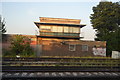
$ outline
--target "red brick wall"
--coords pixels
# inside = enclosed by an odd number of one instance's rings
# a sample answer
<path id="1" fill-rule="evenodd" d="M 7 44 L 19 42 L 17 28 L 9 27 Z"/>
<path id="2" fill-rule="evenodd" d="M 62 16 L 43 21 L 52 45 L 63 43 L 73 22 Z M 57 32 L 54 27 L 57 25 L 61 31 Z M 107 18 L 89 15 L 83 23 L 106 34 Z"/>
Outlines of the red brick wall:
<path id="1" fill-rule="evenodd" d="M 41 45 L 42 45 L 42 49 L 39 50 L 42 50 L 40 54 L 42 56 L 80 56 L 78 57 L 85 56 L 94 56 L 93 53 L 92 48 L 96 45 L 98 47 L 106 47 L 106 42 L 104 41 L 82 41 L 78 40 L 66 39 L 67 40 L 60 39 L 56 39 L 50 38 L 52 39 L 48 38 L 38 38 L 38 44 Z M 12 37 L 10 36 L 6 36 L 3 38 L 5 38 L 2 44 L 2 47 L 6 49 L 9 49 L 10 47 L 10 40 L 8 40 Z M 36 43 L 37 39 L 34 38 L 37 36 L 29 36 L 27 37 L 33 38 L 31 45 L 31 46 L 35 52 L 36 54 L 37 50 L 36 47 L 37 41 Z M 74 51 L 69 51 L 69 44 L 75 44 L 76 46 L 76 50 Z M 88 45 L 88 51 L 82 51 L 82 45 Z M 65 42 L 64 44 L 61 42 Z"/>
<path id="2" fill-rule="evenodd" d="M 41 56 L 80 56 L 78 57 L 85 56 L 94 56 L 93 54 L 92 47 L 93 49 L 94 45 L 98 45 L 102 47 L 105 47 L 106 42 L 102 42 L 90 41 L 86 41 L 84 44 L 84 41 L 68 41 L 64 42 L 67 44 L 62 44 L 61 41 L 63 40 L 45 40 L 43 39 L 39 42 L 42 42 L 41 46 L 42 44 L 42 51 Z M 76 50 L 74 51 L 70 51 L 69 48 L 69 44 L 71 44 L 71 43 L 76 45 Z M 82 45 L 85 45 L 83 44 L 88 45 L 88 51 L 82 51 Z"/>

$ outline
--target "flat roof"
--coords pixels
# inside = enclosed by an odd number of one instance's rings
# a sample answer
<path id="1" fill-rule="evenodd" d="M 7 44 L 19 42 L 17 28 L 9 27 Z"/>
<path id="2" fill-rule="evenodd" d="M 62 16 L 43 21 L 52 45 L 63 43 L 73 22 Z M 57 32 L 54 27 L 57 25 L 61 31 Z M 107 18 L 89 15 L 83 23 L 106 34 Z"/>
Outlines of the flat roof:
<path id="1" fill-rule="evenodd" d="M 81 20 L 76 19 L 72 19 L 62 18 L 57 18 L 45 17 L 40 17 L 40 22 L 51 23 L 59 23 L 63 24 L 61 23 L 70 24 L 80 24 Z"/>

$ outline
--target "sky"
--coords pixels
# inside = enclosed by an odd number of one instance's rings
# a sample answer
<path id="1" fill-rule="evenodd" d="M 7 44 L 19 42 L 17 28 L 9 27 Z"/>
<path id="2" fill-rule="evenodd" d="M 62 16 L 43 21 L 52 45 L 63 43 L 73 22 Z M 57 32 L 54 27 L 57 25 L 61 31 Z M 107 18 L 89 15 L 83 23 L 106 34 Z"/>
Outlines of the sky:
<path id="1" fill-rule="evenodd" d="M 93 0 L 94 1 L 86 0 L 82 1 L 78 0 L 63 0 L 59 1 L 51 0 L 50 1 L 46 0 L 42 1 L 44 0 L 28 0 L 24 1 L 14 0 L 2 0 L 2 2 L 0 4 L 0 14 L 1 14 L 4 19 L 5 17 L 6 24 L 7 34 L 20 34 L 31 35 L 35 35 L 38 30 L 37 26 L 35 26 L 34 22 L 39 21 L 39 17 L 47 17 L 60 18 L 77 19 L 81 19 L 81 24 L 86 24 L 86 26 L 81 29 L 81 36 L 85 37 L 82 39 L 84 40 L 94 40 L 95 36 L 95 32 L 92 27 L 90 21 L 90 14 L 92 14 L 92 7 L 98 5 L 100 0 L 97 1 Z M 116 2 L 116 1 L 120 1 L 118 0 L 110 0 Z"/>

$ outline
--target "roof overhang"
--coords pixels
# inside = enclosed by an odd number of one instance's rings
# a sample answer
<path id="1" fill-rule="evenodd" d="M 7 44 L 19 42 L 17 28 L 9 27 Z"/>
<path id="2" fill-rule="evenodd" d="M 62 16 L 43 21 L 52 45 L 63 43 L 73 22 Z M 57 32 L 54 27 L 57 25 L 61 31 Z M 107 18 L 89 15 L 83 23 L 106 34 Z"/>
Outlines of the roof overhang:
<path id="1" fill-rule="evenodd" d="M 71 37 L 59 36 L 39 36 L 41 35 L 37 36 L 37 37 L 46 38 L 51 38 L 64 39 L 74 39 L 79 40 L 80 38 L 84 38 L 82 37 Z"/>
<path id="2" fill-rule="evenodd" d="M 74 27 L 72 26 L 77 27 L 81 27 L 81 28 L 87 25 L 83 24 L 67 24 L 55 23 L 46 23 L 38 22 L 34 22 L 39 29 L 39 25 L 56 25 L 65 26 Z"/>

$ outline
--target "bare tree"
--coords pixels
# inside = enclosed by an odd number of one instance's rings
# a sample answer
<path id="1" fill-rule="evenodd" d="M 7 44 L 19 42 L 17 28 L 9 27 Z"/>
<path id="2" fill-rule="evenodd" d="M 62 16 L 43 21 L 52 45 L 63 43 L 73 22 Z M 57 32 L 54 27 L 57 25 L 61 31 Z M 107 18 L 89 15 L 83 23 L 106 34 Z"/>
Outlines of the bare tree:
<path id="1" fill-rule="evenodd" d="M 2 34 L 6 32 L 7 31 L 5 25 L 5 17 L 2 21 L 2 18 L 0 14 L 0 33 Z"/>

